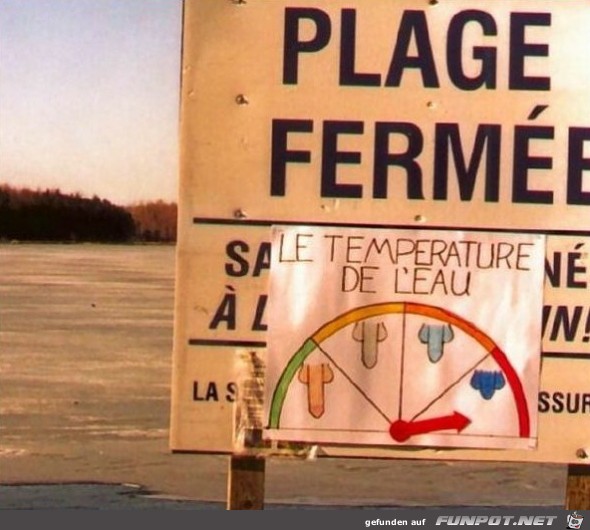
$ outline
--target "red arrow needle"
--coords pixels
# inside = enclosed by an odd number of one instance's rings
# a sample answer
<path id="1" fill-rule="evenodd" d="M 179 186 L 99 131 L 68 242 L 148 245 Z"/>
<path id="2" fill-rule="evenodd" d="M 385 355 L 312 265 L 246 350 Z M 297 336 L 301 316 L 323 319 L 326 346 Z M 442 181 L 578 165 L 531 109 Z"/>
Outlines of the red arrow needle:
<path id="1" fill-rule="evenodd" d="M 391 437 L 398 442 L 403 442 L 409 439 L 411 436 L 444 430 L 456 430 L 460 432 L 470 424 L 471 420 L 462 414 L 455 411 L 453 414 L 419 421 L 412 421 L 398 420 L 392 423 L 389 430 Z"/>

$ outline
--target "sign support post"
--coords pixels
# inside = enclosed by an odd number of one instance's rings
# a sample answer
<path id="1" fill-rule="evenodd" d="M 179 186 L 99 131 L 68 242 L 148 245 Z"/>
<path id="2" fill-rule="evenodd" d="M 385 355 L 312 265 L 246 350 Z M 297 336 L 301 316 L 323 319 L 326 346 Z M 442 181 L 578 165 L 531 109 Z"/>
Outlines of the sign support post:
<path id="1" fill-rule="evenodd" d="M 228 487 L 227 510 L 264 510 L 265 463 L 265 459 L 260 457 L 231 455 L 228 470 Z"/>
<path id="2" fill-rule="evenodd" d="M 572 465 L 568 465 L 568 472 L 566 490 L 565 508 L 568 510 L 590 510 L 590 468 L 586 465 Z"/>

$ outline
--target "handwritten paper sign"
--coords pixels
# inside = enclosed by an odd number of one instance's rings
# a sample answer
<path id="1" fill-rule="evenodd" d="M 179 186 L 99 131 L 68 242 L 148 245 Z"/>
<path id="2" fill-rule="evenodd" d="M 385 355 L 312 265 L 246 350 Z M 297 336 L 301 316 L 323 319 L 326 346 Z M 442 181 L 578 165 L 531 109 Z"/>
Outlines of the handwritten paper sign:
<path id="1" fill-rule="evenodd" d="M 530 448 L 536 445 L 545 244 L 543 236 L 489 233 L 311 227 L 274 227 L 269 304 L 269 347 L 266 394 L 267 437 L 271 439 L 342 444 L 499 448 Z"/>

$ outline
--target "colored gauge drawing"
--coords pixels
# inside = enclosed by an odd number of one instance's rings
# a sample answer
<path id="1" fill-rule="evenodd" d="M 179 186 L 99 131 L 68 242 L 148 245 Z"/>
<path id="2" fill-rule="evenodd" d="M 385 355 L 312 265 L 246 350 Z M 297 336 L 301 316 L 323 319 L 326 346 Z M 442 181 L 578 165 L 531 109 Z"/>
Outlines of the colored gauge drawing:
<path id="1" fill-rule="evenodd" d="M 479 398 L 489 402 L 497 390 L 505 387 L 511 394 L 507 402 L 513 410 L 510 417 L 515 419 L 514 436 L 524 438 L 531 437 L 531 424 L 526 396 L 521 380 L 504 351 L 485 333 L 476 326 L 454 313 L 435 306 L 410 302 L 387 302 L 358 307 L 340 315 L 315 331 L 292 356 L 281 373 L 274 390 L 268 410 L 268 429 L 277 430 L 283 427 L 284 405 L 294 382 L 308 384 L 309 414 L 318 419 L 324 414 L 323 383 L 330 384 L 335 377 L 341 376 L 366 400 L 366 405 L 377 411 L 388 427 L 390 444 L 412 443 L 414 437 L 424 434 L 447 432 L 460 433 L 471 424 L 472 418 L 456 410 L 449 410 L 433 417 L 434 406 L 461 385 L 477 389 L 480 394 Z M 442 358 L 444 342 L 451 343 L 455 335 L 464 335 L 478 350 L 476 355 L 456 373 L 447 378 L 434 395 L 425 399 L 426 406 L 420 406 L 417 413 L 405 414 L 400 402 L 398 410 L 393 414 L 378 405 L 379 399 L 368 394 L 355 379 L 354 375 L 337 360 L 348 354 L 340 349 L 331 352 L 327 344 L 334 337 L 346 331 L 347 339 L 359 342 L 362 355 L 362 368 L 367 374 L 372 371 L 381 356 L 391 354 L 385 349 L 378 350 L 376 346 L 388 340 L 388 331 L 382 321 L 365 328 L 368 323 L 393 316 L 402 320 L 399 343 L 395 348 L 400 358 L 401 374 L 397 382 L 398 392 L 402 394 L 410 374 L 403 371 L 404 356 L 410 355 L 417 347 L 406 347 L 407 337 L 406 321 L 408 317 L 422 321 L 442 323 L 442 326 L 423 325 L 416 334 L 417 345 L 429 354 L 425 363 L 434 366 Z M 306 363 L 313 354 L 325 361 L 316 366 Z M 373 347 L 362 340 L 370 330 Z M 493 372 L 480 369 L 485 364 L 494 366 Z M 429 392 L 426 384 L 424 395 Z M 420 378 L 420 372 L 412 377 Z M 310 384 L 319 378 L 319 383 Z"/>

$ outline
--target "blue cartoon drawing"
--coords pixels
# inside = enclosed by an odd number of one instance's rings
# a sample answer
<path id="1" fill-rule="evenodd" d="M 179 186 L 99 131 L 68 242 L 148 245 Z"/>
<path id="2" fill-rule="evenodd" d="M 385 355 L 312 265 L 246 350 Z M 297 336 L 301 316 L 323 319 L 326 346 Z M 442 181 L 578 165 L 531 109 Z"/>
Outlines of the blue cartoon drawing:
<path id="1" fill-rule="evenodd" d="M 491 400 L 496 391 L 502 389 L 505 385 L 505 378 L 501 371 L 495 371 L 475 370 L 470 382 L 472 388 L 479 391 L 482 397 L 487 400 Z"/>

